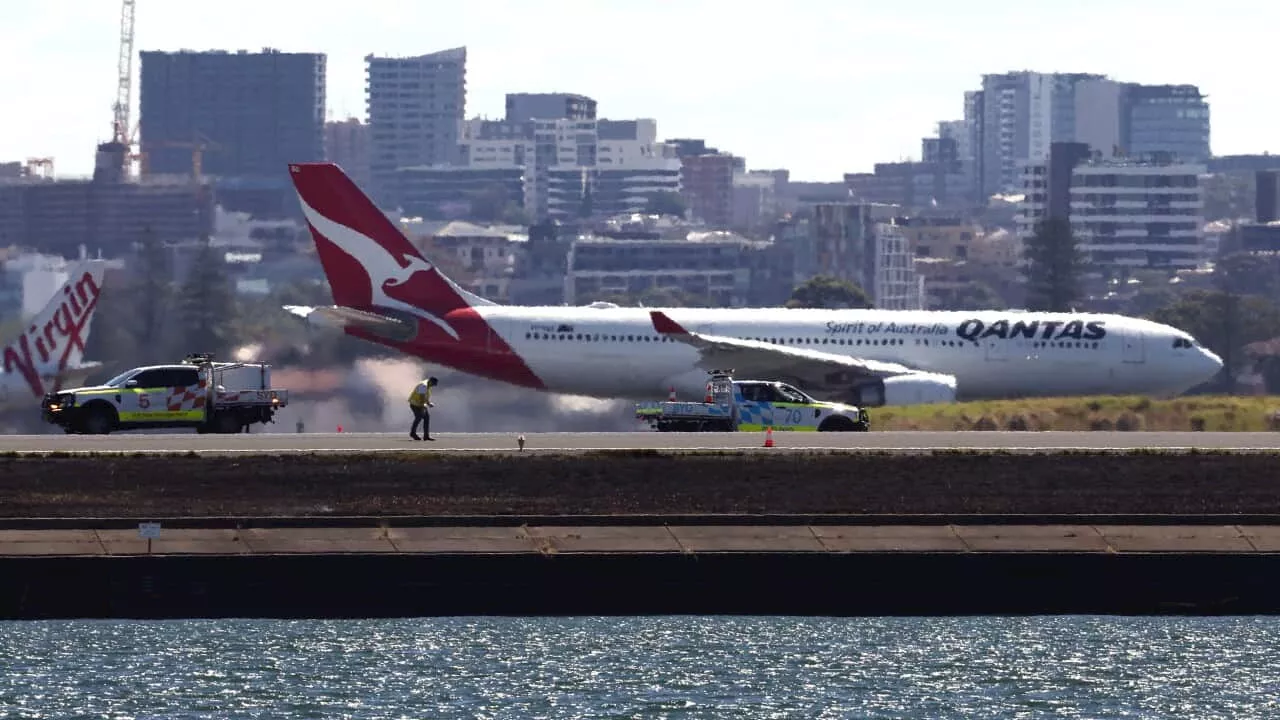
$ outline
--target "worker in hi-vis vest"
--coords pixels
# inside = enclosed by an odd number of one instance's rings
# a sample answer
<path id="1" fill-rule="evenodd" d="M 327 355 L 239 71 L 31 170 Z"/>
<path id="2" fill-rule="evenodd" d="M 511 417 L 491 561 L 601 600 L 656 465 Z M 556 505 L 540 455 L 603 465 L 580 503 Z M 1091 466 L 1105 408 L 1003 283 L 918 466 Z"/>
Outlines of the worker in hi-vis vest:
<path id="1" fill-rule="evenodd" d="M 429 408 L 434 406 L 431 400 L 432 388 L 438 384 L 438 379 L 433 376 L 417 384 L 409 397 L 409 404 L 415 419 L 411 427 L 410 436 L 415 440 L 435 440 L 430 435 L 429 427 L 430 423 Z M 421 422 L 423 433 L 421 439 L 417 433 L 417 428 Z"/>

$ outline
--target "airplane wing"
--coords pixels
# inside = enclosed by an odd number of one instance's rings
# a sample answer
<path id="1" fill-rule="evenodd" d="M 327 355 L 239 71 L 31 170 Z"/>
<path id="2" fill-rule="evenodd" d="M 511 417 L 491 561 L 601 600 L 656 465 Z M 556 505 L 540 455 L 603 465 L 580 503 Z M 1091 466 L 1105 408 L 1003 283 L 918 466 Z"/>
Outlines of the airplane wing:
<path id="1" fill-rule="evenodd" d="M 955 377 L 912 368 L 902 364 L 848 356 L 805 347 L 778 345 L 766 342 L 690 332 L 660 311 L 652 311 L 650 315 L 656 331 L 693 347 L 700 352 L 698 366 L 704 369 L 732 369 L 735 376 L 792 380 L 806 390 L 816 394 L 832 393 L 843 396 L 854 386 L 865 384 L 885 385 L 885 381 L 901 387 L 926 384 L 938 389 L 938 396 L 954 395 Z"/>
<path id="2" fill-rule="evenodd" d="M 87 383 L 87 377 L 103 367 L 103 363 L 95 361 L 89 362 L 83 362 L 77 366 L 70 367 L 60 373 L 43 378 L 46 389 L 84 387 Z"/>
<path id="3" fill-rule="evenodd" d="M 328 306 L 318 307 L 287 305 L 282 308 L 316 326 L 341 329 L 356 328 L 391 338 L 410 338 L 416 331 L 416 326 L 411 322 L 387 314 L 357 309 L 345 306 Z"/>

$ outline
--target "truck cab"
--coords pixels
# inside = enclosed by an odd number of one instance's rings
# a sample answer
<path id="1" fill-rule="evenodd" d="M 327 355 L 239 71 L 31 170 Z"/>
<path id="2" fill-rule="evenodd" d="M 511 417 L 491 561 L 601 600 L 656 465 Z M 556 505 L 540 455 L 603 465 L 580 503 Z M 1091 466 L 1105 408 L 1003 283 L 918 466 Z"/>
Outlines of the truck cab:
<path id="1" fill-rule="evenodd" d="M 850 405 L 815 400 L 802 391 L 786 383 L 766 380 L 736 380 L 726 372 L 712 372 L 707 387 L 707 397 L 711 402 L 654 402 L 637 404 L 636 417 L 649 422 L 660 431 L 763 431 L 768 428 L 779 431 L 869 431 L 869 418 L 866 409 Z"/>
<path id="2" fill-rule="evenodd" d="M 270 388 L 269 366 L 264 363 L 215 363 L 210 354 L 192 354 L 181 363 L 132 368 L 97 386 L 68 389 L 46 395 L 41 406 L 45 421 L 61 426 L 68 433 L 105 434 L 119 430 L 193 428 L 199 432 L 238 433 L 258 422 L 273 422 L 274 413 L 287 403 L 287 391 Z"/>

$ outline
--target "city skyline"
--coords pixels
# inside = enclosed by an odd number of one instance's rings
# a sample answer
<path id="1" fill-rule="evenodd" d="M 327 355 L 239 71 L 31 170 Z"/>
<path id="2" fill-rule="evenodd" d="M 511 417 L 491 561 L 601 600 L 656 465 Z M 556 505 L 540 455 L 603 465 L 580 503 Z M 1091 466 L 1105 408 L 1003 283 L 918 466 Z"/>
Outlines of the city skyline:
<path id="1" fill-rule="evenodd" d="M 1125 82 L 1198 85 L 1213 109 L 1212 151 L 1218 155 L 1268 151 L 1274 136 L 1263 120 L 1280 101 L 1258 92 L 1248 73 L 1233 71 L 1265 48 L 1263 30 L 1280 11 L 1249 9 L 1250 22 L 1234 29 L 1227 21 L 1247 4 L 1227 1 L 1208 17 L 1189 2 L 1075 2 L 1068 11 L 1039 8 L 1007 9 L 985 1 L 959 8 L 919 1 L 909 11 L 815 1 L 787 17 L 710 0 L 669 5 L 671 12 L 654 12 L 664 23 L 640 21 L 622 4 L 561 2 L 532 8 L 514 2 L 416 11 L 375 0 L 362 4 L 360 14 L 337 23 L 313 5 L 284 0 L 262 7 L 235 0 L 203 14 L 179 3 L 154 4 L 138 0 L 132 117 L 136 123 L 139 80 L 137 51 L 182 49 L 317 52 L 328 55 L 328 118 L 364 117 L 364 55 L 416 55 L 461 46 L 468 47 L 466 117 L 502 117 L 507 92 L 572 92 L 595 98 L 604 119 L 655 118 L 661 139 L 693 136 L 746 159 L 749 168 L 788 168 L 797 180 L 839 181 L 844 172 L 869 172 L 875 163 L 920 157 L 920 138 L 934 133 L 937 122 L 963 118 L 964 91 L 980 88 L 983 74 L 1025 69 L 1041 72 L 1097 72 Z M 87 176 L 92 170 L 94 145 L 109 135 L 118 38 L 119 2 L 68 0 L 57 4 L 20 6 L 6 16 L 11 35 L 0 69 L 11 103 L 25 110 L 0 119 L 0 161 L 52 156 L 59 176 Z M 1159 53 L 1153 63 L 1151 38 L 1215 37 L 1215 29 L 1232 29 L 1234 56 L 1208 51 Z M 1099 17 L 1107 18 L 1107 43 L 1082 42 Z M 574 43 L 553 43 L 557 34 L 528 33 L 529 24 L 549 22 Z M 616 37 L 628 38 L 655 52 L 619 50 Z M 1038 36 L 1027 27 L 1055 27 L 1053 35 Z M 1124 28 L 1140 28 L 1128 46 Z M 696 27 L 716 28 L 700 38 Z M 622 35 L 600 31 L 622 27 Z"/>

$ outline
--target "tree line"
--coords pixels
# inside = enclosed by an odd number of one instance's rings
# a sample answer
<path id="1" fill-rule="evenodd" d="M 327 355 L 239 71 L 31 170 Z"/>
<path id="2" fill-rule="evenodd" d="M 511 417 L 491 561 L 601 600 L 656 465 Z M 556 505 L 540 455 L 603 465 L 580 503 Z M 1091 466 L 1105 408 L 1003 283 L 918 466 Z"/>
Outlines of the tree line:
<path id="1" fill-rule="evenodd" d="M 1269 349 L 1251 350 L 1251 346 L 1280 337 L 1280 257 L 1243 252 L 1234 232 L 1224 243 L 1214 265 L 1211 286 L 1181 292 L 1167 282 L 1153 285 L 1137 293 L 1133 314 L 1186 331 L 1223 359 L 1224 367 L 1219 376 L 1196 391 L 1234 393 L 1238 374 L 1254 369 L 1262 374 L 1269 392 L 1280 392 L 1280 357 Z M 1040 221 L 1025 246 L 1028 310 L 1066 312 L 1082 301 L 1081 278 L 1088 265 L 1066 218 L 1052 218 Z"/>

